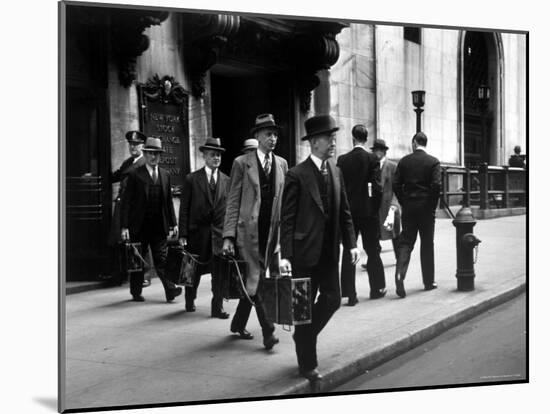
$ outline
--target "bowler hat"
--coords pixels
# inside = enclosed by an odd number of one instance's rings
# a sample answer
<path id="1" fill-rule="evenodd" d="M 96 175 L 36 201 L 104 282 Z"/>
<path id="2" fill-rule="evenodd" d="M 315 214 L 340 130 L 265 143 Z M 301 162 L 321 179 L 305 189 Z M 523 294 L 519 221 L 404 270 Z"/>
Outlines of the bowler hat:
<path id="1" fill-rule="evenodd" d="M 205 144 L 199 147 L 200 152 L 206 150 L 204 149 L 216 150 L 221 152 L 225 152 L 225 148 L 221 147 L 221 140 L 218 138 L 207 137 L 206 140 Z"/>
<path id="2" fill-rule="evenodd" d="M 276 125 L 275 120 L 273 115 L 268 113 L 264 113 L 266 114 L 261 114 L 256 117 L 254 126 L 251 130 L 251 135 L 254 135 L 258 131 L 265 128 L 276 129 L 279 131 L 283 130 L 280 126 Z"/>
<path id="3" fill-rule="evenodd" d="M 138 144 L 141 143 L 141 144 L 145 142 L 146 138 L 144 134 L 139 131 L 134 130 L 132 131 L 128 131 L 125 135 L 126 138 L 129 143 L 134 143 Z"/>
<path id="4" fill-rule="evenodd" d="M 247 139 L 244 141 L 242 150 L 243 152 L 250 149 L 254 149 L 258 148 L 258 140 L 253 138 L 249 138 L 251 139 Z"/>
<path id="5" fill-rule="evenodd" d="M 320 115 L 307 119 L 305 122 L 305 127 L 307 135 L 301 138 L 302 141 L 307 140 L 317 135 L 326 134 L 330 134 L 340 129 L 336 124 L 336 121 L 329 115 Z"/>
<path id="6" fill-rule="evenodd" d="M 380 149 L 384 150 L 388 150 L 390 148 L 386 146 L 385 140 L 381 139 L 376 139 L 374 142 L 373 147 L 372 145 L 371 150 Z"/>
<path id="7" fill-rule="evenodd" d="M 147 138 L 144 146 L 141 151 L 158 152 L 164 152 L 160 138 L 148 137 Z"/>

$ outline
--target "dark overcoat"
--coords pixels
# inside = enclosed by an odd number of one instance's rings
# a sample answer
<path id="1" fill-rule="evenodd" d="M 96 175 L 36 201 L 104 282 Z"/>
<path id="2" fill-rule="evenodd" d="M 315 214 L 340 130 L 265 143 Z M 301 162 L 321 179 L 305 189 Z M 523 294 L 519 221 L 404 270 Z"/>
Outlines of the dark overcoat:
<path id="1" fill-rule="evenodd" d="M 323 246 L 323 237 L 325 230 L 325 216 L 315 171 L 317 167 L 309 156 L 306 160 L 289 170 L 286 176 L 281 211 L 281 254 L 282 258 L 290 259 L 293 266 L 311 268 L 318 264 Z M 335 231 L 330 248 L 332 259 L 338 261 L 340 239 L 345 249 L 356 248 L 356 241 L 353 224 L 345 189 L 342 173 L 332 160 L 328 160 L 327 167 L 333 183 L 333 191 L 332 226 Z"/>

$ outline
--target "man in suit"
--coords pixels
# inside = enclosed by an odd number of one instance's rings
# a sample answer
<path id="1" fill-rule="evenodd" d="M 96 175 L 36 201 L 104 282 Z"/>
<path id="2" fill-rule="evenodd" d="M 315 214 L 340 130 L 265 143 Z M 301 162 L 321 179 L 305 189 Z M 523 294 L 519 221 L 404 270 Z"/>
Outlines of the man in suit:
<path id="1" fill-rule="evenodd" d="M 306 160 L 289 170 L 285 182 L 281 215 L 281 267 L 282 271 L 292 271 L 293 277 L 310 277 L 312 285 L 312 323 L 295 326 L 294 338 L 300 374 L 311 381 L 318 381 L 321 377 L 317 369 L 317 337 L 341 303 L 338 269 L 340 239 L 348 252 L 346 256 L 354 266 L 359 258 L 352 218 L 345 190 L 343 175 L 340 170 L 331 159 L 335 152 L 337 127 L 333 118 L 327 114 L 309 118 L 305 123 L 307 135 L 301 139 L 310 141 L 311 155 Z M 318 290 L 319 296 L 315 302 Z"/>
<path id="2" fill-rule="evenodd" d="M 226 203 L 226 196 L 229 182 L 229 178 L 219 170 L 222 154 L 225 150 L 221 145 L 220 138 L 207 138 L 205 144 L 199 147 L 203 155 L 205 167 L 187 175 L 184 182 L 179 215 L 179 224 L 180 244 L 187 247 L 188 252 L 198 255 L 198 261 L 208 265 L 198 264 L 198 276 L 194 286 L 185 288 L 186 311 L 195 312 L 195 306 L 194 302 L 200 281 L 200 275 L 211 272 L 211 284 L 213 296 L 211 303 L 211 316 L 222 319 L 227 319 L 230 315 L 223 310 L 223 300 L 221 293 L 219 276 L 209 263 L 213 254 L 221 254 L 223 240 L 222 235 Z"/>
<path id="3" fill-rule="evenodd" d="M 150 245 L 156 272 L 164 287 L 167 302 L 172 302 L 175 297 L 181 294 L 182 289 L 163 277 L 167 253 L 167 235 L 170 233 L 177 237 L 178 230 L 171 195 L 170 178 L 167 172 L 158 166 L 160 155 L 163 151 L 160 139 L 148 137 L 142 150 L 145 158 L 146 164 L 132 171 L 127 178 L 126 188 L 121 201 L 121 240 L 131 240 L 141 243 L 141 257 Z M 131 274 L 130 287 L 130 292 L 134 301 L 142 302 L 143 272 L 136 272 Z"/>
<path id="4" fill-rule="evenodd" d="M 128 142 L 128 146 L 130 157 L 126 159 L 116 171 L 112 173 L 110 179 L 111 183 L 120 183 L 117 196 L 115 199 L 111 226 L 108 243 L 111 247 L 111 259 L 113 275 L 108 279 L 114 283 L 121 284 L 127 278 L 127 274 L 120 274 L 119 267 L 115 248 L 120 240 L 121 234 L 120 213 L 120 203 L 126 184 L 126 178 L 131 171 L 145 164 L 145 160 L 142 153 L 142 148 L 146 138 L 145 135 L 138 131 L 128 131 L 125 136 Z"/>
<path id="5" fill-rule="evenodd" d="M 521 147 L 519 146 L 515 146 L 514 149 L 514 154 L 510 156 L 509 161 L 509 163 L 508 161 L 510 167 L 525 168 L 526 166 L 524 159 L 521 154 Z"/>
<path id="6" fill-rule="evenodd" d="M 413 136 L 412 143 L 413 152 L 399 161 L 393 180 L 393 189 L 402 208 L 402 223 L 403 229 L 399 241 L 395 278 L 397 295 L 403 298 L 407 295 L 404 286 L 404 281 L 410 260 L 410 256 L 415 244 L 417 233 L 420 233 L 422 279 L 426 290 L 432 290 L 438 287 L 434 280 L 434 247 L 433 242 L 434 238 L 435 212 L 440 194 L 441 178 L 440 160 L 426 153 L 427 137 L 423 132 L 418 132 Z"/>
<path id="7" fill-rule="evenodd" d="M 262 329 L 264 347 L 269 350 L 280 340 L 274 335 L 274 324 L 267 319 L 262 299 L 258 287 L 268 270 L 273 274 L 278 272 L 277 252 L 279 247 L 279 228 L 281 201 L 285 175 L 288 169 L 287 161 L 273 153 L 281 129 L 275 122 L 273 115 L 269 114 L 258 115 L 251 133 L 258 141 L 258 149 L 236 158 L 232 166 L 223 233 L 224 240 L 223 253 L 231 255 L 237 254 L 248 263 L 248 273 L 246 283 L 247 292 L 254 302 L 258 319 Z M 240 300 L 231 324 L 231 331 L 238 334 L 242 339 L 252 339 L 252 335 L 245 329 L 251 310 L 251 303 L 246 298 Z"/>
<path id="8" fill-rule="evenodd" d="M 386 295 L 384 267 L 380 257 L 381 249 L 379 239 L 380 234 L 379 230 L 378 213 L 381 198 L 379 162 L 374 154 L 367 152 L 366 147 L 368 132 L 363 124 L 353 126 L 352 133 L 354 148 L 349 152 L 339 157 L 337 163 L 342 172 L 344 179 L 347 197 L 349 201 L 355 232 L 356 239 L 361 234 L 363 247 L 367 255 L 367 269 L 369 280 L 371 299 L 377 299 Z M 348 297 L 347 306 L 353 306 L 358 302 L 355 282 L 356 270 L 349 257 L 349 251 L 344 251 L 342 262 L 341 275 L 342 297 Z"/>
<path id="9" fill-rule="evenodd" d="M 387 150 L 389 149 L 383 139 L 376 139 L 371 149 L 380 163 L 380 177 L 382 192 L 381 204 L 379 210 L 379 217 L 380 239 L 385 240 L 391 239 L 395 257 L 397 261 L 398 237 L 400 233 L 400 207 L 392 187 L 397 164 L 386 157 Z"/>

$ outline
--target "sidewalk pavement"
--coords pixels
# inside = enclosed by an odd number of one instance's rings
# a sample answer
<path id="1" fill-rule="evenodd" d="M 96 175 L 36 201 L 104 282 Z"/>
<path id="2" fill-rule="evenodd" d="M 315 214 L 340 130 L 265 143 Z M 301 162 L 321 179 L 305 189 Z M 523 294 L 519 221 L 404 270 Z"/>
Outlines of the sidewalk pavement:
<path id="1" fill-rule="evenodd" d="M 276 332 L 281 342 L 270 351 L 263 349 L 260 326 L 253 310 L 247 329 L 255 336 L 253 340 L 240 340 L 229 332 L 230 320 L 210 319 L 210 278 L 203 275 L 194 313 L 185 313 L 183 297 L 178 297 L 174 303 L 166 304 L 160 281 L 154 278 L 152 285 L 144 290 L 145 303 L 131 302 L 127 286 L 85 292 L 66 296 L 66 336 L 67 340 L 66 377 L 66 408 L 80 408 L 249 398 L 306 393 L 311 393 L 309 382 L 299 376 L 291 333 L 277 326 Z M 418 240 L 413 253 L 405 285 L 408 297 L 400 299 L 395 295 L 394 278 L 394 257 L 389 240 L 382 243 L 382 259 L 385 264 L 388 295 L 383 299 L 370 300 L 367 273 L 358 265 L 357 286 L 360 302 L 354 307 L 341 306 L 318 338 L 319 370 L 324 377 L 320 391 L 326 392 L 346 381 L 426 341 L 457 324 L 515 296 L 525 290 L 526 276 L 526 215 L 478 221 L 474 233 L 482 240 L 476 265 L 475 291 L 459 293 L 456 289 L 456 253 L 455 229 L 450 219 L 438 219 L 436 223 L 436 280 L 440 288 L 429 292 L 424 291 L 421 279 Z M 235 311 L 237 300 L 225 302 L 225 310 L 231 314 Z"/>

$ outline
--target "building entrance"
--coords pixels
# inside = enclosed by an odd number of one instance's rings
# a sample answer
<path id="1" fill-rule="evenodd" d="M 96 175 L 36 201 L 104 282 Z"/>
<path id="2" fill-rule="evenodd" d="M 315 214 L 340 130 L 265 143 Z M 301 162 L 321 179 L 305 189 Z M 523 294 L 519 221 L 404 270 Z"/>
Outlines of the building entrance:
<path id="1" fill-rule="evenodd" d="M 233 160 L 240 154 L 245 139 L 252 138 L 250 131 L 254 124 L 256 116 L 263 113 L 272 113 L 276 121 L 283 129 L 278 141 L 275 153 L 286 159 L 291 166 L 295 164 L 294 109 L 294 91 L 291 78 L 283 73 L 279 74 L 236 73 L 226 69 L 214 67 L 211 72 L 212 125 L 213 135 L 221 139 L 222 145 L 226 148 L 220 169 L 229 175 Z"/>

